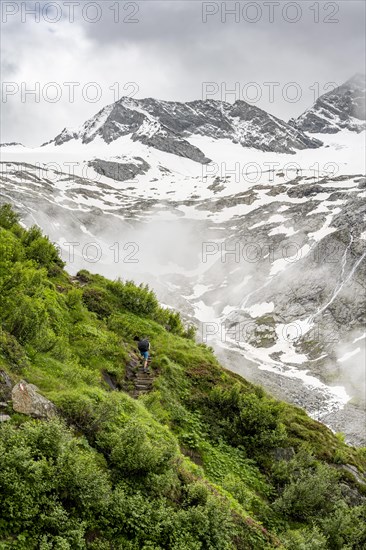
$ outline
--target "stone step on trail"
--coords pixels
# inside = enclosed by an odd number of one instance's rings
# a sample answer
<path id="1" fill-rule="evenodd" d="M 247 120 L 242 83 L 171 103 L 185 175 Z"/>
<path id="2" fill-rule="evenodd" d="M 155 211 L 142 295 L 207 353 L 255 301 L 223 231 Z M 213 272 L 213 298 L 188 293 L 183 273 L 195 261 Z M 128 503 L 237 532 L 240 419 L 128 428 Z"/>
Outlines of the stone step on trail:
<path id="1" fill-rule="evenodd" d="M 135 371 L 132 379 L 130 380 L 133 382 L 134 388 L 132 391 L 132 396 L 137 399 L 140 395 L 144 395 L 148 393 L 152 390 L 155 377 L 150 368 L 148 368 L 148 371 L 145 371 L 142 365 L 140 364 Z"/>
<path id="2" fill-rule="evenodd" d="M 152 370 L 150 366 L 151 360 L 148 361 L 148 369 L 146 372 L 143 367 L 144 361 L 134 353 L 130 353 L 130 359 L 127 365 L 125 379 L 128 385 L 126 391 L 133 397 L 137 399 L 140 395 L 148 394 L 153 388 L 153 384 L 157 374 L 157 372 Z"/>

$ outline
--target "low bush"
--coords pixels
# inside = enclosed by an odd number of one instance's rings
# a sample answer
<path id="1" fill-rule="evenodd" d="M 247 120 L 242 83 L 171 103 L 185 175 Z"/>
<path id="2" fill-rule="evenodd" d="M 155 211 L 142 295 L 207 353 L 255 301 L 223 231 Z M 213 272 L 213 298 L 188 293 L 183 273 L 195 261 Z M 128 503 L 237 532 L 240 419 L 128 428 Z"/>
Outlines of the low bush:
<path id="1" fill-rule="evenodd" d="M 13 372 L 19 373 L 23 371 L 29 364 L 28 359 L 23 347 L 19 344 L 15 337 L 0 328 L 0 353 L 7 362 Z"/>
<path id="2" fill-rule="evenodd" d="M 222 437 L 230 444 L 236 447 L 242 446 L 249 452 L 261 453 L 272 448 L 280 446 L 286 438 L 286 432 L 284 426 L 280 423 L 281 404 L 264 396 L 259 396 L 254 392 L 244 392 L 241 386 L 237 384 L 226 390 L 220 387 L 214 388 L 204 402 L 207 409 L 207 416 L 210 420 L 212 433 Z"/>
<path id="3" fill-rule="evenodd" d="M 85 548 L 85 537 L 89 529 L 95 528 L 95 516 L 108 505 L 108 498 L 111 487 L 108 472 L 100 459 L 84 440 L 76 440 L 68 430 L 58 420 L 49 423 L 27 422 L 19 428 L 9 425 L 1 427 L 0 434 L 0 501 L 1 512 L 0 535 L 0 547 L 5 548 L 38 549 L 42 540 L 47 542 L 51 548 Z"/>
<path id="4" fill-rule="evenodd" d="M 110 316 L 112 312 L 112 309 L 108 302 L 107 293 L 101 289 L 91 288 L 86 288 L 83 292 L 83 303 L 85 304 L 89 311 L 96 313 L 99 318 L 103 319 Z"/>
<path id="5" fill-rule="evenodd" d="M 0 227 L 4 228 L 5 229 L 10 229 L 12 228 L 19 223 L 20 216 L 16 213 L 15 212 L 10 204 L 5 204 L 0 206 Z"/>

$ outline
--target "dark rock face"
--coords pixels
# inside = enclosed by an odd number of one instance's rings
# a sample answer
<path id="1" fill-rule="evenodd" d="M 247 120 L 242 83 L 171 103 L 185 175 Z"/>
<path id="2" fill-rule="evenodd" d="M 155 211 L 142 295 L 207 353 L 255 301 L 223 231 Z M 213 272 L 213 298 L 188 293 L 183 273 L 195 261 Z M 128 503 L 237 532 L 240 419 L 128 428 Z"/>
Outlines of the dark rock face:
<path id="1" fill-rule="evenodd" d="M 272 452 L 273 458 L 277 461 L 290 461 L 295 455 L 295 451 L 293 447 L 286 448 L 282 448 L 278 447 L 279 448 L 275 448 Z"/>
<path id="2" fill-rule="evenodd" d="M 53 141 L 55 145 L 61 145 L 73 139 L 78 139 L 78 134 L 69 130 L 65 127 L 62 131 Z M 42 145 L 42 146 L 47 145 L 52 142 L 52 140 L 48 142 Z"/>
<path id="3" fill-rule="evenodd" d="M 11 397 L 11 393 L 13 385 L 11 380 L 10 378 L 5 371 L 0 370 L 0 401 L 4 402 L 8 401 Z"/>
<path id="4" fill-rule="evenodd" d="M 96 159 L 89 161 L 88 165 L 94 168 L 96 172 L 102 175 L 118 181 L 122 181 L 132 180 L 136 176 L 140 174 L 144 174 L 150 169 L 150 165 L 140 157 L 135 157 L 136 163 L 128 163 L 108 161 Z"/>
<path id="5" fill-rule="evenodd" d="M 362 189 L 366 189 L 366 178 L 360 178 L 354 181 L 357 183 L 358 183 L 358 188 Z"/>
<path id="6" fill-rule="evenodd" d="M 130 98 L 123 98 L 114 104 L 106 107 L 85 123 L 79 131 L 64 129 L 54 140 L 55 145 L 61 145 L 73 139 L 79 139 L 86 144 L 92 141 L 99 135 L 107 144 L 123 136 L 131 135 L 133 140 L 140 141 L 148 146 L 202 163 L 210 162 L 200 150 L 187 141 L 190 136 L 199 135 L 216 139 L 228 139 L 245 147 L 251 147 L 265 151 L 287 153 L 294 153 L 296 149 L 316 148 L 322 145 L 320 141 L 305 135 L 301 130 L 244 101 L 237 101 L 232 105 L 225 102 L 213 100 L 199 100 L 186 103 L 163 101 L 152 99 L 135 100 Z"/>
<path id="7" fill-rule="evenodd" d="M 324 192 L 324 188 L 321 185 L 317 184 L 304 184 L 300 186 L 288 189 L 287 193 L 289 197 L 301 198 L 314 196 L 320 193 Z"/>
<path id="8" fill-rule="evenodd" d="M 347 129 L 351 131 L 360 132 L 366 129 L 365 98 L 365 75 L 355 75 L 354 77 L 335 89 L 319 97 L 314 106 L 303 113 L 300 117 L 295 120 L 291 120 L 290 124 L 302 131 L 313 133 L 336 133 L 343 129 Z"/>
<path id="9" fill-rule="evenodd" d="M 173 154 L 181 157 L 188 158 L 196 162 L 203 164 L 209 163 L 210 161 L 202 152 L 199 148 L 195 147 L 186 140 L 173 135 L 169 136 L 167 132 L 161 132 L 160 135 L 156 133 L 152 136 L 145 135 L 140 133 L 133 134 L 132 139 L 135 141 L 139 141 L 144 144 L 165 152 Z"/>
<path id="10" fill-rule="evenodd" d="M 162 101 L 149 98 L 141 100 L 141 104 L 144 109 L 155 118 L 159 120 L 162 124 L 179 135 L 188 136 L 192 134 L 205 135 L 217 138 L 225 138 L 232 130 L 232 125 L 221 106 L 231 107 L 227 104 L 213 100 L 199 100 L 186 103 Z"/>
<path id="11" fill-rule="evenodd" d="M 236 119 L 239 132 L 236 140 L 243 146 L 252 147 L 259 149 L 263 151 L 285 153 L 283 152 L 293 153 L 295 149 L 315 148 L 319 147 L 323 144 L 315 139 L 309 137 L 298 131 L 293 132 L 291 126 L 279 119 L 254 106 L 250 105 L 243 101 L 236 101 L 230 110 L 229 114 L 230 118 Z"/>
<path id="12" fill-rule="evenodd" d="M 102 377 L 104 381 L 109 387 L 113 391 L 118 389 L 118 387 L 114 376 L 105 371 L 102 373 Z"/>
<path id="13" fill-rule="evenodd" d="M 144 115 L 138 111 L 127 108 L 120 102 L 117 102 L 114 106 L 106 121 L 98 131 L 97 134 L 85 135 L 83 138 L 83 143 L 87 143 L 93 140 L 95 136 L 99 134 L 108 144 L 120 137 L 134 132 L 138 130 L 145 119 Z M 88 132 L 88 125 L 86 129 Z"/>

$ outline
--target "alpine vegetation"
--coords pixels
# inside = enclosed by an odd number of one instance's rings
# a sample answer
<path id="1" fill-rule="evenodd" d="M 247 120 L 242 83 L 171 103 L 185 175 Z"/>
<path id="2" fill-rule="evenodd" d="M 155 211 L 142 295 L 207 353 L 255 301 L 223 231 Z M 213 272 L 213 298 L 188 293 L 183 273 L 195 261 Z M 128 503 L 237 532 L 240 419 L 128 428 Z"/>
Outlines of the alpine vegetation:
<path id="1" fill-rule="evenodd" d="M 0 547 L 6 549 L 74 549 L 189 550 L 270 549 L 275 548 L 362 549 L 366 543 L 366 450 L 348 446 L 343 438 L 308 416 L 301 408 L 271 398 L 262 388 L 221 367 L 209 346 L 195 343 L 195 328 L 184 323 L 178 313 L 161 306 L 149 287 L 119 279 L 113 281 L 84 270 L 70 277 L 55 247 L 36 225 L 27 230 L 19 224 L 18 216 L 7 203 L 0 208 L 0 496 Z M 141 372 L 143 359 L 138 348 L 149 347 L 149 372 Z M 150 346 L 137 346 L 136 337 L 148 339 Z"/>

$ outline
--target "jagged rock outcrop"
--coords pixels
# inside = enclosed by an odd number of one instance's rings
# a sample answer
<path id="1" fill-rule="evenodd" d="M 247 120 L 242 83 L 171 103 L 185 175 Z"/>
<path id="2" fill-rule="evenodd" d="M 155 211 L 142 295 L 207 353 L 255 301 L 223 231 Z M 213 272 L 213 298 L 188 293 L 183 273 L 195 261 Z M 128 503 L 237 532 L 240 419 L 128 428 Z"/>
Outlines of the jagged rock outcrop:
<path id="1" fill-rule="evenodd" d="M 4 143 L 0 143 L 0 147 L 6 148 L 11 147 L 25 147 L 22 143 L 18 142 L 8 142 Z"/>
<path id="2" fill-rule="evenodd" d="M 140 157 L 135 157 L 133 162 L 124 162 L 122 158 L 120 163 L 119 158 L 114 161 L 110 161 L 99 159 L 94 159 L 88 162 L 88 165 L 94 168 L 97 173 L 113 179 L 117 181 L 125 181 L 132 180 L 135 176 L 146 173 L 150 167 L 148 163 Z"/>
<path id="3" fill-rule="evenodd" d="M 14 411 L 37 418 L 44 419 L 48 419 L 53 418 L 56 414 L 56 408 L 53 403 L 39 393 L 38 387 L 23 380 L 13 387 L 12 394 L 12 399 Z"/>
<path id="4" fill-rule="evenodd" d="M 139 141 L 144 144 L 155 148 L 156 149 L 181 157 L 187 158 L 202 164 L 207 164 L 211 161 L 202 152 L 199 148 L 192 145 L 186 140 L 166 131 L 157 131 L 152 134 L 149 132 L 141 132 L 139 131 L 132 135 L 132 141 Z"/>

